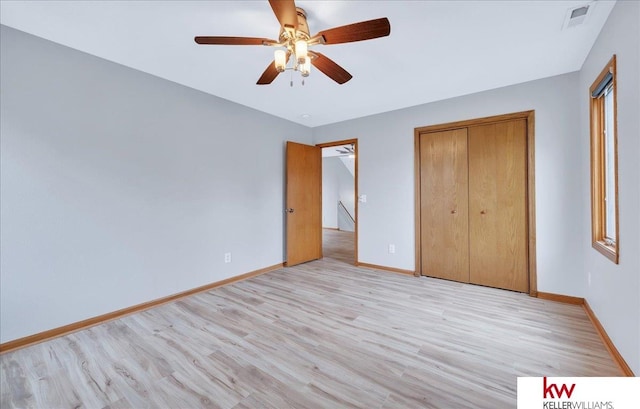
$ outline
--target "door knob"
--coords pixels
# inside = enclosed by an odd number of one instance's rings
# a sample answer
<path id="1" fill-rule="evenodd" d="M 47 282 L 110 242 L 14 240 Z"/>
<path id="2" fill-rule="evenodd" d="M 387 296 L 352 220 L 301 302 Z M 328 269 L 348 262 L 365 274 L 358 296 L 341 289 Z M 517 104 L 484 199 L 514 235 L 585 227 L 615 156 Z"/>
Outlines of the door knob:
<path id="1" fill-rule="evenodd" d="M 289 208 L 285 210 L 285 212 L 292 213 L 294 212 L 294 209 L 293 208 Z"/>
<path id="2" fill-rule="evenodd" d="M 458 212 L 455 210 L 451 210 L 451 214 L 455 214 Z"/>
<path id="3" fill-rule="evenodd" d="M 486 215 L 486 210 L 482 210 L 480 213 L 484 215 L 485 213 Z"/>

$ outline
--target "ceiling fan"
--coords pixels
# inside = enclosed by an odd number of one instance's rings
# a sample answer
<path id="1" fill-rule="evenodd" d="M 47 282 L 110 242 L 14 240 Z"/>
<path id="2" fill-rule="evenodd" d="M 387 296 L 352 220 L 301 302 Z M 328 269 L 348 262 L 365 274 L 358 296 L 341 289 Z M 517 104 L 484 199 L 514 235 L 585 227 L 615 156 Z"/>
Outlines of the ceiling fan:
<path id="1" fill-rule="evenodd" d="M 350 155 L 354 155 L 355 153 L 355 149 L 354 144 L 349 144 L 351 145 L 346 145 L 337 147 L 336 150 L 339 153 L 344 155 L 348 154 Z"/>
<path id="2" fill-rule="evenodd" d="M 373 39 L 390 35 L 390 24 L 388 18 L 382 18 L 355 23 L 321 31 L 313 36 L 309 35 L 306 13 L 303 9 L 296 7 L 294 0 L 269 0 L 271 7 L 281 26 L 278 40 L 253 37 L 203 36 L 194 37 L 195 42 L 202 45 L 259 45 L 277 47 L 272 61 L 257 81 L 258 85 L 270 84 L 282 72 L 288 69 L 300 72 L 303 77 L 308 77 L 312 65 L 339 84 L 343 84 L 351 79 L 352 75 L 332 60 L 319 52 L 313 51 L 309 48 L 316 45 L 332 45 Z M 288 67 L 292 55 L 294 58 L 292 64 Z"/>

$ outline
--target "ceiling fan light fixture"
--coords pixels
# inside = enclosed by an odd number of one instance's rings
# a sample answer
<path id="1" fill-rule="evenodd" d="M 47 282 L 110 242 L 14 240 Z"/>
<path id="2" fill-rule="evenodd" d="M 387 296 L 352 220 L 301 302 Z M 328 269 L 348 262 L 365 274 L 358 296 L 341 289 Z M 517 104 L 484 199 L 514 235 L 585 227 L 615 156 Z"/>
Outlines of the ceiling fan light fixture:
<path id="1" fill-rule="evenodd" d="M 286 63 L 286 52 L 281 49 L 277 49 L 279 50 L 275 50 L 274 55 L 275 67 L 277 71 L 281 73 L 285 71 Z"/>
<path id="2" fill-rule="evenodd" d="M 310 63 L 311 60 L 309 56 L 308 56 L 305 58 L 305 62 L 301 65 L 300 66 L 301 75 L 304 77 L 308 77 L 310 72 L 311 62 Z"/>
<path id="3" fill-rule="evenodd" d="M 298 64 L 304 64 L 307 57 L 308 48 L 307 41 L 303 39 L 302 39 L 295 41 L 295 53 Z"/>

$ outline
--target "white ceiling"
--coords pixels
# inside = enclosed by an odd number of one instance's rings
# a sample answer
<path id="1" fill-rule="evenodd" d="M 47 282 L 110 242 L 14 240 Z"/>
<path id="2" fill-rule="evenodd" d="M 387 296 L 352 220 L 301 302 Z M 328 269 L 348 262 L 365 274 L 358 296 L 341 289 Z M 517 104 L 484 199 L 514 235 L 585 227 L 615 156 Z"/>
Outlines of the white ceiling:
<path id="1" fill-rule="evenodd" d="M 324 1 L 300 0 L 295 3 L 307 11 L 311 35 L 328 28 L 381 17 L 388 17 L 391 25 L 391 36 L 368 41 L 314 48 L 334 60 L 353 75 L 353 80 L 340 86 L 313 68 L 303 87 L 298 76 L 294 76 L 294 86 L 290 87 L 290 72 L 282 74 L 269 86 L 257 86 L 255 82 L 273 58 L 273 48 L 260 46 L 204 46 L 195 44 L 192 37 L 199 35 L 254 36 L 277 39 L 279 24 L 266 0 L 238 1 L 1 1 L 0 5 L 0 23 L 97 56 L 311 127 L 327 124 L 579 70 L 612 8 L 614 1 L 402 1 Z M 568 10 L 586 4 L 592 7 L 584 25 L 562 30 Z"/>

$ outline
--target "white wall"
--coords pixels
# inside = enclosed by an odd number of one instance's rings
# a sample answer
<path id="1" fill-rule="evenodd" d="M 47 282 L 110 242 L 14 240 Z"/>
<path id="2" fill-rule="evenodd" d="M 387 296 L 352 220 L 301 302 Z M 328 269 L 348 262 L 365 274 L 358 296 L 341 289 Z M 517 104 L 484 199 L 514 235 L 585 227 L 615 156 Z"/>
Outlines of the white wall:
<path id="1" fill-rule="evenodd" d="M 414 270 L 414 128 L 429 125 L 535 109 L 535 123 L 537 242 L 537 259 L 538 287 L 540 291 L 579 296 L 584 296 L 582 259 L 583 250 L 576 233 L 582 230 L 584 207 L 582 203 L 583 192 L 580 156 L 576 148 L 582 141 L 578 129 L 577 73 L 573 73 L 470 95 L 321 127 L 314 128 L 314 142 L 318 143 L 347 138 L 358 138 L 359 160 L 359 194 L 367 194 L 367 202 L 359 204 L 358 256 L 362 262 L 410 270 Z M 387 251 L 388 244 L 396 244 L 396 253 L 390 255 Z"/>
<path id="2" fill-rule="evenodd" d="M 585 297 L 614 343 L 636 375 L 640 375 L 640 139 L 640 2 L 618 0 L 581 70 L 579 79 L 580 103 L 580 141 L 578 152 L 582 159 L 580 169 L 582 189 L 582 234 L 580 241 L 585 257 Z M 589 132 L 589 100 L 588 89 L 609 60 L 616 53 L 617 67 L 617 94 L 619 221 L 619 233 L 620 257 L 617 266 L 591 247 Z"/>
<path id="3" fill-rule="evenodd" d="M 340 156 L 340 159 L 348 170 L 354 179 L 355 177 L 355 157 L 350 157 Z"/>
<path id="4" fill-rule="evenodd" d="M 341 201 L 353 217 L 355 217 L 355 184 L 354 177 L 344 163 L 341 157 L 336 156 L 332 157 L 323 157 L 322 170 L 323 175 L 322 182 L 323 227 L 330 228 L 339 228 L 342 230 L 353 231 L 353 227 L 346 224 L 340 221 L 337 202 Z"/>
<path id="5" fill-rule="evenodd" d="M 1 33 L 1 242 L 0 305 L 1 343 L 282 262 L 283 258 L 283 221 L 284 140 L 311 143 L 310 129 L 2 26 Z M 233 263 L 224 265 L 223 253 L 232 251 Z"/>
<path id="6" fill-rule="evenodd" d="M 332 165 L 334 161 L 329 161 L 333 157 L 322 157 L 322 212 L 323 228 L 338 228 L 338 217 L 336 204 L 338 200 L 338 186 L 337 179 L 334 174 L 335 169 Z"/>

